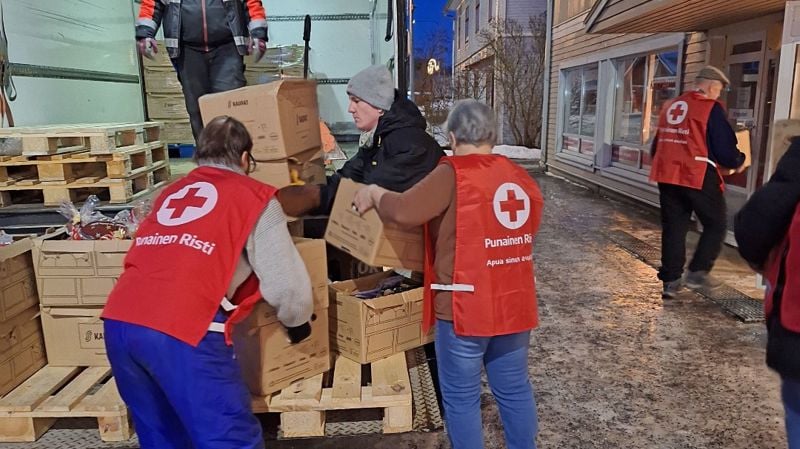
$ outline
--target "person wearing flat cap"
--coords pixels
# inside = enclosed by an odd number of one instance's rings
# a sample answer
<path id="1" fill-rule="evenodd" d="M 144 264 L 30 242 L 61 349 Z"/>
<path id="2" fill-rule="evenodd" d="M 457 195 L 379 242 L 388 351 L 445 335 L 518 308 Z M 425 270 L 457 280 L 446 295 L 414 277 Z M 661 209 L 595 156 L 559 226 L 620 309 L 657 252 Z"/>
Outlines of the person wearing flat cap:
<path id="1" fill-rule="evenodd" d="M 286 214 L 295 217 L 307 215 L 326 215 L 330 213 L 341 178 L 347 178 L 359 183 L 376 184 L 391 191 L 404 192 L 421 180 L 435 168 L 444 152 L 435 139 L 426 132 L 426 121 L 415 104 L 396 91 L 392 74 L 385 66 L 375 65 L 365 69 L 353 76 L 347 87 L 349 102 L 348 112 L 352 115 L 355 125 L 362 133 L 359 150 L 356 155 L 334 174 L 328 177 L 325 185 L 290 186 L 280 190 L 278 196 Z"/>
<path id="2" fill-rule="evenodd" d="M 727 119 L 725 110 L 718 98 L 730 82 L 725 73 L 713 66 L 707 66 L 700 71 L 695 80 L 694 88 L 664 105 L 659 118 L 658 130 L 651 147 L 653 158 L 650 180 L 659 184 L 662 231 L 662 264 L 658 276 L 663 283 L 662 299 L 675 298 L 684 285 L 696 289 L 714 289 L 721 285 L 709 275 L 721 250 L 727 228 L 726 203 L 723 195 L 724 185 L 722 173 L 743 168 L 747 157 L 738 150 L 736 135 Z M 696 214 L 703 227 L 703 231 L 685 277 L 684 268 L 686 256 L 686 236 L 690 227 L 692 213 Z"/>

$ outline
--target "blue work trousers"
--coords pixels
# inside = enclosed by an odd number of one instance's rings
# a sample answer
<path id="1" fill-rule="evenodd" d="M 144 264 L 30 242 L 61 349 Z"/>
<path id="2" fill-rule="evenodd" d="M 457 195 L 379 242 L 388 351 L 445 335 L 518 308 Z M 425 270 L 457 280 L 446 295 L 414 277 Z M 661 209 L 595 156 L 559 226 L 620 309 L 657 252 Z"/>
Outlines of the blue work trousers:
<path id="1" fill-rule="evenodd" d="M 264 444 L 260 422 L 252 413 L 250 396 L 232 347 L 225 345 L 223 333 L 208 332 L 198 346 L 194 347 L 163 333 L 138 325 L 107 319 L 104 324 L 107 352 L 120 394 L 129 408 L 142 449 L 262 449 Z M 224 316 L 220 312 L 214 321 L 224 321 Z"/>

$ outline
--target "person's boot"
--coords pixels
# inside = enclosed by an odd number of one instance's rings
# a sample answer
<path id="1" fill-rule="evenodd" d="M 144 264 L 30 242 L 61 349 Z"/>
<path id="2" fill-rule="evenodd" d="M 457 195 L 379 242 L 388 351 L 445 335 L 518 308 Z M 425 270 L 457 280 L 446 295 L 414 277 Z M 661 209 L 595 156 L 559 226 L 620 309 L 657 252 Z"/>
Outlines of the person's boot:
<path id="1" fill-rule="evenodd" d="M 714 290 L 720 287 L 724 284 L 719 280 L 709 275 L 709 272 L 705 271 L 689 271 L 686 276 L 685 282 L 687 287 L 694 289 Z"/>
<path id="2" fill-rule="evenodd" d="M 679 293 L 683 287 L 683 279 L 678 279 L 673 281 L 663 283 L 662 299 L 674 299 Z"/>

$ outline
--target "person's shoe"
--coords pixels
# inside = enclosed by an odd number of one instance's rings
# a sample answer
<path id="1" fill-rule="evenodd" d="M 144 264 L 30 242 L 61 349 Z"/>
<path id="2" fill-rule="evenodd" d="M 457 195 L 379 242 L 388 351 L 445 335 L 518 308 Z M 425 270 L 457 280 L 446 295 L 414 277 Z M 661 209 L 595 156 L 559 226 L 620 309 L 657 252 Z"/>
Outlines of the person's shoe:
<path id="1" fill-rule="evenodd" d="M 662 299 L 673 299 L 676 297 L 683 287 L 683 282 L 681 278 L 677 280 L 663 283 Z"/>
<path id="2" fill-rule="evenodd" d="M 705 271 L 689 271 L 686 276 L 686 281 L 685 279 L 686 286 L 692 289 L 700 289 L 713 290 L 723 286 L 723 282 L 709 275 L 709 272 Z"/>

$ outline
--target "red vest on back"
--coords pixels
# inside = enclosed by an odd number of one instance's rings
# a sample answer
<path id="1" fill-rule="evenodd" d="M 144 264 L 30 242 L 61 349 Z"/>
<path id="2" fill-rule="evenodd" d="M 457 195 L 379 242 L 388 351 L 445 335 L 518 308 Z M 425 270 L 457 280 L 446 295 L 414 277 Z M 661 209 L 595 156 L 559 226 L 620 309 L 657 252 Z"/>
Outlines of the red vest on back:
<path id="1" fill-rule="evenodd" d="M 247 240 L 256 222 L 275 193 L 275 189 L 245 176 L 228 170 L 201 166 L 166 188 L 154 205 L 153 211 L 141 225 L 125 261 L 125 270 L 110 295 L 102 317 L 140 325 L 163 332 L 195 347 L 202 340 L 228 289 L 235 269 Z M 260 296 L 246 298 L 246 307 L 237 309 L 235 315 L 245 313 Z M 228 324 L 241 320 L 241 315 L 229 320 Z"/>
<path id="2" fill-rule="evenodd" d="M 782 244 L 775 248 L 769 258 L 764 274 L 768 285 L 765 297 L 765 315 L 769 317 L 778 312 L 782 326 L 792 332 L 800 333 L 800 206 L 796 210 L 787 235 Z M 776 300 L 780 302 L 780 310 L 775 309 Z"/>
<path id="3" fill-rule="evenodd" d="M 693 188 L 698 190 L 702 188 L 708 164 L 707 125 L 712 109 L 717 102 L 698 92 L 687 92 L 665 105 L 659 118 L 656 151 L 650 174 L 650 181 Z"/>
<path id="4" fill-rule="evenodd" d="M 426 269 L 424 321 L 425 332 L 431 327 L 435 320 L 432 289 L 452 290 L 454 327 L 457 334 L 464 336 L 493 336 L 510 334 L 529 330 L 537 326 L 538 320 L 532 252 L 534 237 L 540 224 L 543 201 L 541 193 L 535 181 L 521 168 L 502 156 L 486 155 L 444 157 L 441 162 L 452 166 L 456 176 L 456 243 L 452 286 L 436 286 L 434 266 L 434 245 L 426 234 Z"/>

